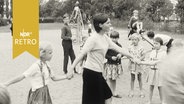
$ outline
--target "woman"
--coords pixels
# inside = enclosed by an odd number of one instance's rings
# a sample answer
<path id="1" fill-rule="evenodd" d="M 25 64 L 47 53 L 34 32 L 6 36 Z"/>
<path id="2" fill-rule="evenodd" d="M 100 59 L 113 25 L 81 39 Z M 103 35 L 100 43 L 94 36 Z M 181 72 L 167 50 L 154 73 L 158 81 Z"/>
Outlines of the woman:
<path id="1" fill-rule="evenodd" d="M 94 28 L 96 32 L 88 38 L 80 54 L 74 61 L 71 67 L 70 73 L 73 72 L 73 71 L 75 67 L 82 59 L 86 54 L 87 56 L 87 58 L 84 66 L 83 79 L 83 89 L 82 100 L 82 104 L 109 104 L 111 103 L 111 99 L 112 93 L 110 89 L 102 75 L 102 72 L 104 64 L 105 55 L 108 49 L 112 49 L 115 50 L 123 55 L 128 56 L 126 57 L 132 58 L 132 56 L 126 51 L 120 47 L 115 44 L 109 37 L 105 35 L 109 30 L 109 29 L 111 26 L 110 20 L 106 15 L 102 14 L 98 14 L 94 16 L 93 21 Z"/>

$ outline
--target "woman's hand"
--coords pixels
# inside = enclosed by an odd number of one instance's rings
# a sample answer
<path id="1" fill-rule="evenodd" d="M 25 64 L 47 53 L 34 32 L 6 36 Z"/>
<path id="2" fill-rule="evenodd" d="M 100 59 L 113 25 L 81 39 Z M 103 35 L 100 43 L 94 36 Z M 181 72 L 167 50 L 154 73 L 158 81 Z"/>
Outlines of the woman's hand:
<path id="1" fill-rule="evenodd" d="M 122 55 L 120 54 L 118 54 L 117 57 L 117 59 L 121 59 Z"/>
<path id="2" fill-rule="evenodd" d="M 131 60 L 131 61 L 137 64 L 140 64 L 141 63 L 140 59 L 134 58 L 132 59 Z"/>
<path id="3" fill-rule="evenodd" d="M 112 60 L 115 61 L 117 60 L 117 57 L 116 56 L 112 56 Z"/>

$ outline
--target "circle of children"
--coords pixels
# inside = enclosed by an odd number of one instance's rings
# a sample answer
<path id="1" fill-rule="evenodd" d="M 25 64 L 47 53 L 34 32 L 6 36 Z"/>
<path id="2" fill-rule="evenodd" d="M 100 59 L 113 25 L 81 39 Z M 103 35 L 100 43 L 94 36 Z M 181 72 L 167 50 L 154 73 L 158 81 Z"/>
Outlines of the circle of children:
<path id="1" fill-rule="evenodd" d="M 130 59 L 128 69 L 130 70 L 130 74 L 131 78 L 130 83 L 131 88 L 128 97 L 134 97 L 134 83 L 136 75 L 138 80 L 140 91 L 140 96 L 138 97 L 144 98 L 143 87 L 142 75 L 144 71 L 142 66 L 149 66 L 149 71 L 148 75 L 147 80 L 150 86 L 149 90 L 149 99 L 147 104 L 151 104 L 154 88 L 158 88 L 161 102 L 163 104 L 184 104 L 184 65 L 181 63 L 184 61 L 183 48 L 182 50 L 183 44 L 182 40 L 178 39 L 174 39 L 169 36 L 165 35 L 155 34 L 151 31 L 147 32 L 147 36 L 143 35 L 144 32 L 142 28 L 142 24 L 139 20 L 138 15 L 138 11 L 134 10 L 128 26 L 130 29 L 130 33 L 128 34 L 128 38 L 131 43 L 130 47 L 127 49 L 123 48 L 118 42 L 119 37 L 120 37 L 118 32 L 113 30 L 111 25 L 110 20 L 107 15 L 101 13 L 97 14 L 93 17 L 93 25 L 94 29 L 89 30 L 90 34 L 83 47 L 80 54 L 74 60 L 68 73 L 62 76 L 54 76 L 53 71 L 48 63 L 52 57 L 52 45 L 48 42 L 40 42 L 40 59 L 34 63 L 29 69 L 19 76 L 1 85 L 0 90 L 0 104 L 10 104 L 10 99 L 9 94 L 6 88 L 7 87 L 13 84 L 21 81 L 26 78 L 29 78 L 31 85 L 31 90 L 30 88 L 27 104 L 53 104 L 50 96 L 48 87 L 49 79 L 56 81 L 73 78 L 75 68 L 78 63 L 82 61 L 86 56 L 83 68 L 83 81 L 82 100 L 82 104 L 112 104 L 112 97 L 120 98 L 123 97 L 116 92 L 116 79 L 118 78 L 122 71 L 121 61 L 122 57 Z M 145 58 L 145 56 L 148 52 L 145 52 L 144 47 L 139 44 L 140 41 L 145 41 L 145 40 L 153 46 L 151 51 L 149 53 L 149 58 Z M 105 65 L 104 63 L 104 59 L 106 59 Z"/>

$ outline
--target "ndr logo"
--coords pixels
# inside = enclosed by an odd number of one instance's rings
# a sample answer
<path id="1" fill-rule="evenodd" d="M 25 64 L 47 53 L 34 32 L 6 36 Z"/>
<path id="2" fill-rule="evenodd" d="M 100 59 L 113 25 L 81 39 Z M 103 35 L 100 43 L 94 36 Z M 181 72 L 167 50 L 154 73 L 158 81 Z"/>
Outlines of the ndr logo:
<path id="1" fill-rule="evenodd" d="M 31 37 L 29 36 L 33 33 L 31 32 L 26 32 L 25 33 L 24 28 L 22 32 L 20 32 L 20 36 L 24 38 L 25 37 Z"/>

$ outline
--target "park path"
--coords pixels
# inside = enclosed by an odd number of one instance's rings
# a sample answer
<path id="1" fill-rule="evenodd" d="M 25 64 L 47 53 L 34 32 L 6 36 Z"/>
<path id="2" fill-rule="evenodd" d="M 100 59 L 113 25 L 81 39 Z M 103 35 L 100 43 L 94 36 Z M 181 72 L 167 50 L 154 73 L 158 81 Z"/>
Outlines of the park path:
<path id="1" fill-rule="evenodd" d="M 12 57 L 12 38 L 9 31 L 5 33 L 0 33 L 0 83 L 1 83 L 20 74 L 26 70 L 36 59 L 31 55 L 26 52 L 20 55 L 20 56 L 13 60 Z M 65 80 L 58 82 L 51 82 L 49 86 L 51 95 L 53 100 L 53 104 L 81 104 L 82 90 L 82 76 L 81 74 L 79 75 L 75 75 L 73 79 L 69 80 Z M 137 95 L 139 95 L 138 84 L 136 80 L 135 87 L 135 96 L 132 98 L 128 98 L 128 94 L 130 87 L 130 77 L 129 73 L 127 69 L 127 60 L 125 59 L 121 61 L 124 69 L 124 72 L 117 81 L 117 89 L 118 93 L 122 95 L 122 99 L 113 98 L 113 104 L 144 104 L 147 102 L 148 98 L 148 89 L 149 87 L 147 83 L 145 83 L 145 77 L 146 75 L 145 74 L 143 78 L 144 84 L 144 91 L 146 95 L 146 97 L 145 98 L 141 98 Z M 57 75 L 59 75 L 63 74 L 62 70 L 63 56 L 63 50 L 61 44 L 61 40 L 60 35 L 61 30 L 41 30 L 40 33 L 40 41 L 49 41 L 53 44 L 54 48 L 54 53 L 52 61 L 51 59 L 51 64 L 53 69 Z M 11 86 L 7 89 L 9 90 L 11 96 L 12 104 L 26 104 L 27 97 L 30 86 L 29 81 L 25 80 L 21 82 Z M 127 47 L 129 43 L 127 37 L 128 31 L 118 29 L 118 32 L 120 32 L 120 38 L 119 42 L 121 43 L 123 47 Z M 153 104 L 159 104 L 160 100 L 159 102 L 158 90 L 155 90 L 155 94 L 153 98 L 155 103 Z M 74 43 L 74 47 L 76 55 L 77 56 L 79 52 L 79 45 Z M 142 42 L 140 43 L 146 47 L 148 50 L 150 47 L 146 42 Z M 70 68 L 70 63 L 69 66 Z"/>

